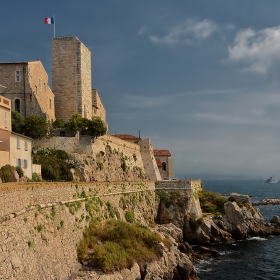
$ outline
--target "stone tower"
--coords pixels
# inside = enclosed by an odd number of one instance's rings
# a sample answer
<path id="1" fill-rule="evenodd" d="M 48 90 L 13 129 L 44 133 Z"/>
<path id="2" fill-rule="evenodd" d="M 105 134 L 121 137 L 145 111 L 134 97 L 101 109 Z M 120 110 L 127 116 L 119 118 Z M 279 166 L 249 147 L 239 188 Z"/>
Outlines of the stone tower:
<path id="1" fill-rule="evenodd" d="M 91 52 L 77 37 L 74 36 L 70 37 L 60 37 L 52 39 L 52 89 L 55 96 L 55 112 L 56 118 L 62 119 L 67 122 L 72 115 L 77 114 L 83 117 L 90 119 L 92 118 L 92 93 L 91 89 L 92 85 L 91 74 Z"/>

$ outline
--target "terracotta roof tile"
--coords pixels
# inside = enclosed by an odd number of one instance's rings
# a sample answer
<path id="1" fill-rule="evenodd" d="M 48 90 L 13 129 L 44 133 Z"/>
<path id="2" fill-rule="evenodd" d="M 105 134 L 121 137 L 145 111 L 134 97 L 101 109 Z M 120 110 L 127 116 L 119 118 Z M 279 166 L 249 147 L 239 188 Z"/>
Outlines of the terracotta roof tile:
<path id="1" fill-rule="evenodd" d="M 114 136 L 123 140 L 139 140 L 139 137 L 134 136 L 129 134 L 112 134 L 112 136 Z M 141 141 L 141 138 L 140 139 Z"/>
<path id="2" fill-rule="evenodd" d="M 171 152 L 170 154 L 169 150 L 153 150 L 154 154 L 154 156 L 166 156 L 171 157 Z"/>
<path id="3" fill-rule="evenodd" d="M 162 162 L 158 159 L 156 159 L 156 162 L 158 167 L 162 167 Z"/>

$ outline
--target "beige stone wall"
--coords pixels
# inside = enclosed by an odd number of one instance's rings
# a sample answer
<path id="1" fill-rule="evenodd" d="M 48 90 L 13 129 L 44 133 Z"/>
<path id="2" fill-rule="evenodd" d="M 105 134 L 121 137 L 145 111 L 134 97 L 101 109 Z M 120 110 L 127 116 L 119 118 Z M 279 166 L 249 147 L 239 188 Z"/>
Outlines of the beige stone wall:
<path id="1" fill-rule="evenodd" d="M 138 143 L 140 147 L 140 150 L 143 163 L 145 171 L 148 177 L 152 180 L 161 180 L 161 176 L 156 163 L 153 153 L 153 148 L 149 138 L 139 141 Z"/>
<path id="2" fill-rule="evenodd" d="M 104 107 L 100 97 L 97 89 L 92 89 L 92 97 L 93 111 L 92 115 L 95 116 L 100 117 L 103 122 L 107 124 L 106 121 L 106 112 L 105 107 Z"/>
<path id="3" fill-rule="evenodd" d="M 52 38 L 52 88 L 56 98 L 55 97 L 56 118 L 62 119 L 68 121 L 71 116 L 75 114 L 78 114 L 83 117 L 92 118 L 92 106 L 91 83 L 91 53 L 78 38 L 73 37 Z"/>
<path id="4" fill-rule="evenodd" d="M 49 121 L 55 118 L 54 109 L 54 95 L 48 85 L 48 76 L 40 60 L 37 61 L 14 63 L 0 63 L 0 84 L 4 85 L 7 88 L 1 88 L 1 94 L 7 98 L 11 99 L 12 109 L 15 110 L 15 100 L 20 99 L 20 112 L 24 118 L 33 115 L 46 116 Z"/>
<path id="5" fill-rule="evenodd" d="M 81 240 L 83 229 L 89 224 L 87 205 L 94 205 L 96 209 L 94 216 L 103 219 L 108 219 L 113 214 L 124 220 L 125 210 L 134 210 L 136 221 L 145 225 L 156 217 L 156 203 L 154 193 L 154 183 L 135 182 L 127 184 L 117 183 L 96 183 L 77 185 L 62 183 L 58 185 L 49 183 L 41 184 L 32 183 L 24 184 L 3 184 L 0 189 L 0 202 L 1 206 L 0 221 L 1 230 L 0 239 L 0 278 L 4 280 L 26 280 L 73 279 L 79 272 L 80 265 L 77 261 L 77 251 L 76 244 Z M 79 198 L 82 192 L 89 197 L 84 201 Z M 99 194 L 104 206 L 102 206 L 97 198 Z M 62 199 L 69 200 L 67 205 Z M 110 209 L 106 205 L 111 205 Z"/>
<path id="6" fill-rule="evenodd" d="M 141 179 L 142 180 L 159 180 L 161 179 L 153 154 L 152 146 L 149 139 L 140 141 L 139 145 L 125 141 L 113 136 L 105 135 L 96 139 L 92 143 L 89 136 L 77 136 L 75 137 L 54 137 L 47 139 L 34 142 L 34 148 L 39 149 L 50 147 L 49 148 L 61 149 L 71 154 L 73 159 L 76 163 L 77 168 L 81 170 L 87 180 L 91 177 L 99 181 L 133 181 Z"/>
<path id="7" fill-rule="evenodd" d="M 184 191 L 190 194 L 190 201 L 187 212 L 195 215 L 197 219 L 201 218 L 203 215 L 197 193 L 198 192 L 202 190 L 202 183 L 200 179 L 196 180 L 189 180 L 167 181 L 160 181 L 156 183 L 156 190 L 177 191 Z"/>

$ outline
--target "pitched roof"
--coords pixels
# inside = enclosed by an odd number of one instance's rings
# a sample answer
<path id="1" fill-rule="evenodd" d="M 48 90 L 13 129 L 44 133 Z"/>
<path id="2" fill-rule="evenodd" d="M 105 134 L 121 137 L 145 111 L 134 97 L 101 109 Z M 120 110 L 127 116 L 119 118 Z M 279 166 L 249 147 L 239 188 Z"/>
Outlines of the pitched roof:
<path id="1" fill-rule="evenodd" d="M 156 163 L 158 167 L 162 167 L 162 161 L 161 163 L 160 159 L 156 159 Z"/>
<path id="2" fill-rule="evenodd" d="M 154 154 L 154 156 L 166 156 L 171 157 L 171 152 L 170 154 L 169 150 L 153 150 Z"/>
<path id="3" fill-rule="evenodd" d="M 112 134 L 112 136 L 114 136 L 123 140 L 136 140 L 134 141 L 138 140 L 141 140 L 141 138 L 128 134 Z"/>

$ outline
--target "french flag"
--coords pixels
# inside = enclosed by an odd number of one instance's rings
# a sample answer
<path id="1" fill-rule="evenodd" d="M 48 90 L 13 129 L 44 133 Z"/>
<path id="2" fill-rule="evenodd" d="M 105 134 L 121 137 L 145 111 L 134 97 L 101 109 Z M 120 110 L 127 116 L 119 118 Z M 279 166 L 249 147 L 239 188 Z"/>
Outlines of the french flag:
<path id="1" fill-rule="evenodd" d="M 54 24 L 54 18 L 53 17 L 51 18 L 47 17 L 46 19 L 45 17 L 44 23 L 47 24 Z"/>

